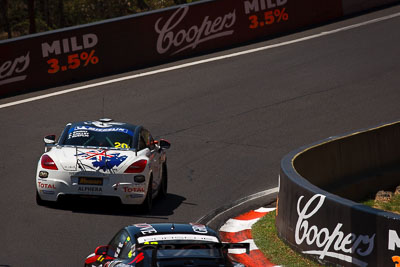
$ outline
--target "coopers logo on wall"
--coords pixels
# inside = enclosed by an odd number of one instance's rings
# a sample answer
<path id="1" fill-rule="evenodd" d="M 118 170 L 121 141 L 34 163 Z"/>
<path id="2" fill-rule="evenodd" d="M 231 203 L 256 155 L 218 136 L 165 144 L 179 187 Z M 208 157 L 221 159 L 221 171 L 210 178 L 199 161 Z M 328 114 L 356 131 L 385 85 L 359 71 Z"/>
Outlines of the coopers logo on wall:
<path id="1" fill-rule="evenodd" d="M 157 50 L 159 54 L 163 54 L 175 48 L 177 49 L 170 55 L 174 55 L 188 49 L 194 49 L 201 43 L 226 36 L 232 35 L 235 32 L 232 28 L 236 21 L 236 10 L 221 16 L 212 19 L 208 16 L 204 17 L 201 25 L 194 25 L 186 29 L 179 28 L 179 25 L 186 16 L 189 10 L 187 5 L 176 10 L 169 18 L 165 19 L 162 17 L 157 20 L 155 26 L 155 31 L 159 34 L 157 42 Z"/>
<path id="2" fill-rule="evenodd" d="M 319 259 L 323 259 L 326 257 L 332 257 L 361 266 L 366 266 L 369 264 L 356 257 L 364 257 L 370 255 L 374 248 L 374 244 L 375 234 L 371 235 L 358 235 L 354 233 L 344 233 L 341 229 L 343 224 L 338 222 L 333 231 L 326 228 L 319 229 L 317 225 L 310 225 L 308 219 L 315 215 L 319 211 L 323 204 L 326 196 L 320 194 L 316 194 L 301 208 L 301 202 L 304 197 L 303 195 L 298 199 L 297 206 L 298 219 L 296 224 L 295 235 L 295 241 L 297 245 L 301 245 L 304 241 L 308 245 L 315 245 L 321 250 L 313 250 L 303 251 L 304 254 L 319 255 Z"/>
<path id="3" fill-rule="evenodd" d="M 30 63 L 30 53 L 29 51 L 24 55 L 22 55 L 14 59 L 11 59 L 4 62 L 0 62 L 0 86 L 6 84 L 12 83 L 24 80 L 28 77 L 22 73 L 29 67 Z"/>

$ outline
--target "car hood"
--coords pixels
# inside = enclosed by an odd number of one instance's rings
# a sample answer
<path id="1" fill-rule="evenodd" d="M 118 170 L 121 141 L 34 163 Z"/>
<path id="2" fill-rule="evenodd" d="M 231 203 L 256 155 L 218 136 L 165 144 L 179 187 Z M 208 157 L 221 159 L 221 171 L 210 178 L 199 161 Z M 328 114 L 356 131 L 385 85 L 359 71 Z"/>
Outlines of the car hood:
<path id="1" fill-rule="evenodd" d="M 57 165 L 61 165 L 65 171 L 73 171 L 82 170 L 86 171 L 119 172 L 125 168 L 127 163 L 132 161 L 132 158 L 136 156 L 134 151 L 120 150 L 109 150 L 101 148 L 94 148 L 90 149 L 88 148 L 66 147 L 57 147 L 47 153 L 56 163 Z"/>

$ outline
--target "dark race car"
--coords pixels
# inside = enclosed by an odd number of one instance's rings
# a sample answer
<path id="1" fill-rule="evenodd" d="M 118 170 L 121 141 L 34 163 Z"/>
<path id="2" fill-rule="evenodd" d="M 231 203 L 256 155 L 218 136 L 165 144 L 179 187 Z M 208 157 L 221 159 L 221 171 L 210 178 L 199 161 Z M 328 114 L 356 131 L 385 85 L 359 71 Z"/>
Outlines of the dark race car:
<path id="1" fill-rule="evenodd" d="M 192 223 L 188 224 L 162 223 L 152 224 L 143 223 L 125 227 L 118 232 L 107 245 L 97 247 L 94 253 L 88 256 L 85 261 L 85 267 L 98 266 L 107 267 L 116 266 L 120 267 L 127 266 L 243 266 L 242 264 L 233 262 L 228 255 L 228 249 L 241 249 L 249 252 L 249 243 L 221 243 L 220 239 L 215 231 L 204 225 Z"/>

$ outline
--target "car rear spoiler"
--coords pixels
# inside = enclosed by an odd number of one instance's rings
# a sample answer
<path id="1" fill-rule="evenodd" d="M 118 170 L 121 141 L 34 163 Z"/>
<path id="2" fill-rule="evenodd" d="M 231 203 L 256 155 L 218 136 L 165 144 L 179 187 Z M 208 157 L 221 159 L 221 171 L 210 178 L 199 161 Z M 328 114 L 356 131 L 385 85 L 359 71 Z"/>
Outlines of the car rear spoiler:
<path id="1" fill-rule="evenodd" d="M 221 249 L 222 251 L 227 253 L 229 249 L 245 249 L 248 255 L 250 251 L 250 243 L 181 243 L 176 244 L 140 244 L 136 247 L 138 251 L 143 250 L 151 250 L 151 266 L 157 266 L 157 250 L 186 249 Z"/>
<path id="2" fill-rule="evenodd" d="M 249 254 L 250 250 L 250 244 L 248 243 L 217 243 L 209 242 L 207 243 L 188 243 L 166 244 L 141 244 L 137 245 L 137 249 L 140 250 L 152 249 L 155 250 L 181 249 L 220 249 L 224 250 L 233 249 L 244 249 L 246 250 L 246 254 Z"/>

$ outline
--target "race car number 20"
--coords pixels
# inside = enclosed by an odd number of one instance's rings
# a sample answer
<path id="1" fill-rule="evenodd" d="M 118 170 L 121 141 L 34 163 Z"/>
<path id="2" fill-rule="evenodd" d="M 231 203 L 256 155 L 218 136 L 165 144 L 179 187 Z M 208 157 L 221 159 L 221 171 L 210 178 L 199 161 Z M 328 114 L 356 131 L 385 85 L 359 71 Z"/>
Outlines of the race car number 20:
<path id="1" fill-rule="evenodd" d="M 125 143 L 115 142 L 114 144 L 115 148 L 130 148 L 130 146 L 129 145 Z"/>

